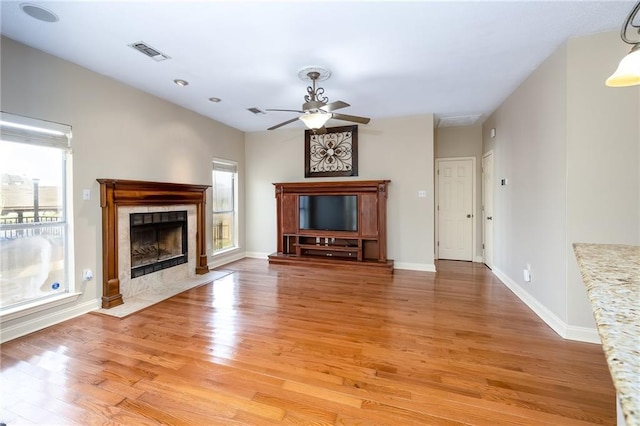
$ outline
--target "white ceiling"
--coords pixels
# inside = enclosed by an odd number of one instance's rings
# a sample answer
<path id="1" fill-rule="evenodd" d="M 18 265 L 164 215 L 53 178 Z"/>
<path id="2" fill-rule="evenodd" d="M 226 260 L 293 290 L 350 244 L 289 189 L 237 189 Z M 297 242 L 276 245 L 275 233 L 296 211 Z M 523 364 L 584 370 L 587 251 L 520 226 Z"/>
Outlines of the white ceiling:
<path id="1" fill-rule="evenodd" d="M 333 72 L 330 78 L 320 84 L 331 101 L 341 100 L 352 104 L 340 112 L 374 119 L 430 113 L 443 117 L 482 114 L 481 122 L 547 57 L 569 37 L 619 29 L 635 1 L 472 1 L 250 1 L 28 1 L 51 10 L 60 17 L 57 23 L 46 23 L 31 18 L 19 9 L 22 2 L 1 0 L 1 32 L 5 36 L 67 60 L 244 131 L 259 131 L 294 117 L 296 113 L 276 112 L 254 115 L 247 107 L 300 109 L 309 83 L 298 79 L 298 70 L 308 65 L 327 67 Z M 171 57 L 169 61 L 157 62 L 127 46 L 141 40 Z M 185 87 L 175 85 L 173 79 L 183 79 L 191 83 Z M 209 97 L 221 97 L 221 103 L 208 102 Z M 304 127 L 301 121 L 288 126 Z M 347 124 L 336 120 L 328 125 Z"/>

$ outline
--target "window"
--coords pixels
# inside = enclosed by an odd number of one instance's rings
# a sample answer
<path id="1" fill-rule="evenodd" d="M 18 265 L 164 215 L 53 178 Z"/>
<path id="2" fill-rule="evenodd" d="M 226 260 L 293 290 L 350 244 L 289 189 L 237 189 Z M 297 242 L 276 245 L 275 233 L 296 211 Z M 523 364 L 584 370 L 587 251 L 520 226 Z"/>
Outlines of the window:
<path id="1" fill-rule="evenodd" d="M 71 252 L 72 235 L 68 220 L 70 212 L 67 196 L 71 155 L 70 150 L 71 127 L 68 126 L 0 112 L 0 309 L 14 308 L 71 291 L 73 279 L 70 266 L 73 256 Z"/>
<path id="2" fill-rule="evenodd" d="M 236 163 L 222 160 L 213 160 L 213 255 L 237 247 L 237 167 Z"/>

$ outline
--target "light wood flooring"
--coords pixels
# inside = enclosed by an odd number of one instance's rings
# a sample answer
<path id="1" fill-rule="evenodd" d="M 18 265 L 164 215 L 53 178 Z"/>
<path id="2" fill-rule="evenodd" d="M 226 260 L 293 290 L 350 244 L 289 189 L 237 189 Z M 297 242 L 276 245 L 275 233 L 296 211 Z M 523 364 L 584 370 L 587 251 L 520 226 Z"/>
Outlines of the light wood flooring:
<path id="1" fill-rule="evenodd" d="M 558 425 L 615 424 L 615 393 L 600 345 L 566 341 L 559 337 L 493 276 L 484 265 L 440 260 L 437 274 L 397 270 L 392 277 L 350 275 L 321 269 L 268 265 L 266 260 L 246 259 L 221 268 L 234 272 L 217 282 L 192 289 L 123 319 L 91 313 L 1 345 L 1 420 L 9 426 L 20 424 L 142 425 L 376 425 Z"/>

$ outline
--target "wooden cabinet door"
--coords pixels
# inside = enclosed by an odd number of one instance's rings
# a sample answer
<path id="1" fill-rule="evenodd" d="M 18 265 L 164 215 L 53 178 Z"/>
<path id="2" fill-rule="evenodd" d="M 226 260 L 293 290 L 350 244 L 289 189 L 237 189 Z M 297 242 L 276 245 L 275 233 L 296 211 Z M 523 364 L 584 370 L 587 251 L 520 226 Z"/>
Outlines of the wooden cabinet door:
<path id="1" fill-rule="evenodd" d="M 360 236 L 365 237 L 378 237 L 378 217 L 377 194 L 359 194 L 359 209 L 360 213 L 359 218 L 360 223 L 359 224 Z"/>
<path id="2" fill-rule="evenodd" d="M 282 229 L 282 234 L 296 234 L 298 231 L 298 219 L 299 215 L 297 203 L 298 198 L 297 194 L 283 194 L 282 197 L 281 211 Z"/>

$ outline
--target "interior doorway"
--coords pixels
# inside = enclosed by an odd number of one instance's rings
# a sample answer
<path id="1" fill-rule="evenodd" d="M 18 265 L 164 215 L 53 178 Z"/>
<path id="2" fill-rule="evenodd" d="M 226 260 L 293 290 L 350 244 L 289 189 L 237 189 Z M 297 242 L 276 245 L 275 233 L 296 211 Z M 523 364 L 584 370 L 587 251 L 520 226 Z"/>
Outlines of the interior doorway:
<path id="1" fill-rule="evenodd" d="M 440 259 L 473 261 L 475 242 L 475 221 L 474 216 L 476 203 L 475 198 L 475 157 L 461 157 L 436 159 L 436 185 L 437 193 L 436 230 L 437 234 L 436 257 Z"/>
<path id="2" fill-rule="evenodd" d="M 493 269 L 493 251 L 494 247 L 493 230 L 493 215 L 494 169 L 494 160 L 493 151 L 490 151 L 483 155 L 482 166 L 482 210 L 483 242 L 483 260 L 486 266 Z"/>

